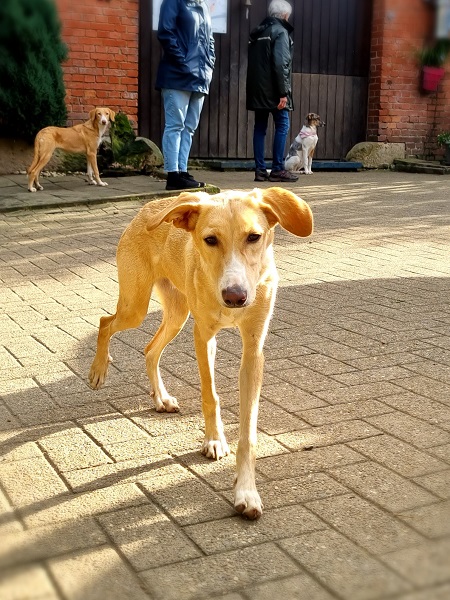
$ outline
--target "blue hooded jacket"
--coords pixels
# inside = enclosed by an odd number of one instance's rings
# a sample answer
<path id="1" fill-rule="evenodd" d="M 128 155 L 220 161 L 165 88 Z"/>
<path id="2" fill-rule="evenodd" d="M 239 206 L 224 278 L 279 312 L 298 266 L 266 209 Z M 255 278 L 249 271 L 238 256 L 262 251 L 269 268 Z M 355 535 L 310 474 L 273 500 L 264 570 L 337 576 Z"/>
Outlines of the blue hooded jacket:
<path id="1" fill-rule="evenodd" d="M 159 90 L 163 88 L 199 92 L 208 94 L 215 61 L 214 39 L 212 35 L 211 21 L 208 8 L 203 0 L 163 0 L 161 7 L 158 28 L 158 39 L 163 49 L 163 56 L 160 62 L 157 74 L 155 88 Z"/>

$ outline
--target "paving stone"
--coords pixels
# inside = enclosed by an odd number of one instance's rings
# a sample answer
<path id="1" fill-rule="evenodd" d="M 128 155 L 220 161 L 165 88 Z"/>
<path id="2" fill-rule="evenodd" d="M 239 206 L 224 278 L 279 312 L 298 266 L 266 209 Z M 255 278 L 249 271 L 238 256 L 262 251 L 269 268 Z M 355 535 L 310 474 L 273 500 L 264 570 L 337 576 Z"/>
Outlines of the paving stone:
<path id="1" fill-rule="evenodd" d="M 235 514 L 234 508 L 206 485 L 193 477 L 187 478 L 187 473 L 181 473 L 181 477 L 172 477 L 170 486 L 164 477 L 149 478 L 140 482 L 140 486 L 162 507 L 170 514 L 172 518 L 181 525 L 185 525 L 230 516 Z"/>
<path id="2" fill-rule="evenodd" d="M 86 468 L 104 464 L 111 463 L 112 459 L 103 452 L 101 448 L 96 445 L 84 432 L 80 431 L 72 435 L 62 436 L 42 440 L 40 444 L 46 453 L 61 472 Z"/>
<path id="3" fill-rule="evenodd" d="M 182 530 L 170 521 L 168 517 L 152 504 L 147 504 L 142 506 L 120 510 L 113 513 L 99 516 L 98 520 L 108 533 L 110 537 L 135 569 L 139 571 L 190 559 L 201 556 L 201 552 L 196 548 Z"/>
<path id="4" fill-rule="evenodd" d="M 4 600 L 59 600 L 60 597 L 56 591 L 45 569 L 40 566 L 31 565 L 26 567 L 7 570 L 0 574 L 0 597 Z"/>
<path id="5" fill-rule="evenodd" d="M 280 382 L 272 385 L 264 385 L 261 391 L 261 397 L 266 399 L 280 406 L 290 412 L 309 409 L 328 405 L 325 401 L 321 400 L 317 397 L 302 390 L 295 386 L 280 380 Z"/>
<path id="6" fill-rule="evenodd" d="M 434 494 L 444 499 L 450 498 L 450 470 L 446 470 L 437 473 L 433 473 L 429 475 L 425 475 L 420 477 L 415 477 L 414 481 Z"/>
<path id="7" fill-rule="evenodd" d="M 291 556 L 308 570 L 312 576 L 338 597 L 354 600 L 366 600 L 378 598 L 384 598 L 394 594 L 411 590 L 411 586 L 402 577 L 398 576 L 372 556 L 337 532 L 332 530 L 327 530 L 310 533 L 279 542 L 280 546 Z"/>
<path id="8" fill-rule="evenodd" d="M 331 497 L 348 492 L 348 488 L 343 486 L 327 475 L 322 473 L 313 473 L 306 476 L 283 479 L 266 482 L 260 482 L 258 486 L 258 490 L 260 494 L 264 499 L 264 506 L 266 510 L 283 506 L 287 506 L 323 498 Z"/>
<path id="9" fill-rule="evenodd" d="M 398 411 L 366 418 L 369 423 L 378 428 L 420 448 L 429 448 L 450 442 L 450 433 L 416 418 Z"/>
<path id="10" fill-rule="evenodd" d="M 402 442 L 391 436 L 387 435 L 380 435 L 368 439 L 349 442 L 349 446 L 369 458 L 380 463 L 406 477 L 413 477 L 446 469 L 447 464 L 433 457 L 428 453 L 418 450 L 409 444 Z"/>
<path id="11" fill-rule="evenodd" d="M 211 521 L 185 527 L 186 534 L 202 549 L 205 554 L 214 554 L 241 547 L 272 541 L 306 532 L 325 528 L 323 522 L 302 506 L 290 506 L 266 511 L 259 521 L 248 522 L 240 517 Z"/>
<path id="12" fill-rule="evenodd" d="M 298 570 L 295 564 L 278 548 L 274 544 L 270 543 L 224 553 L 217 556 L 210 556 L 146 571 L 140 573 L 147 587 L 155 600 L 200 600 L 251 585 L 258 584 L 271 579 L 295 574 Z M 198 573 L 202 573 L 202 577 L 198 577 Z"/>
<path id="13" fill-rule="evenodd" d="M 65 473 L 65 478 L 73 492 L 77 492 L 88 491 L 103 488 L 120 483 L 123 484 L 136 482 L 149 476 L 149 474 L 159 475 L 158 470 L 173 464 L 173 459 L 169 456 L 163 454 L 145 458 L 124 461 L 117 463 L 101 465 L 80 470 L 69 471 Z"/>
<path id="14" fill-rule="evenodd" d="M 251 600 L 272 600 L 275 598 L 282 598 L 286 600 L 302 600 L 306 598 L 309 600 L 331 600 L 336 597 L 331 594 L 317 582 L 305 572 L 288 578 L 255 586 L 246 591 L 246 596 Z"/>
<path id="15" fill-rule="evenodd" d="M 444 583 L 448 583 L 450 572 L 449 562 L 448 558 L 450 554 L 450 540 L 448 537 L 441 540 L 437 540 L 433 542 L 425 542 L 420 545 L 407 548 L 385 554 L 382 558 L 385 563 L 404 578 L 410 581 L 415 585 L 419 587 Z"/>
<path id="16" fill-rule="evenodd" d="M 321 448 L 319 447 L 309 451 L 299 451 L 284 455 L 264 458 L 257 461 L 256 466 L 257 471 L 269 478 L 275 480 L 289 478 L 294 474 L 298 476 L 310 474 L 332 468 L 337 466 L 359 462 L 363 460 L 362 456 L 344 445 L 336 444 L 337 445 Z"/>
<path id="17" fill-rule="evenodd" d="M 2 544 L 0 548 L 0 568 L 13 567 L 65 554 L 78 549 L 92 547 L 106 543 L 105 536 L 93 519 L 89 518 L 75 523 L 57 523 L 24 531 L 7 534 L 2 537 Z"/>
<path id="18" fill-rule="evenodd" d="M 346 494 L 335 498 L 328 498 L 315 501 L 305 505 L 327 523 L 360 546 L 372 553 L 379 554 L 409 546 L 422 541 L 422 537 L 403 523 L 367 501 L 353 495 Z"/>
<path id="19" fill-rule="evenodd" d="M 442 424 L 450 422 L 450 407 L 430 399 L 408 392 L 401 394 L 388 396 L 384 400 L 385 403 L 416 418 L 422 419 L 433 425 L 442 426 Z"/>
<path id="20" fill-rule="evenodd" d="M 2 492 L 0 488 L 0 537 L 7 534 L 17 531 L 22 531 L 23 527 L 22 523 L 21 523 L 3 492 Z"/>
<path id="21" fill-rule="evenodd" d="M 0 463 L 0 481 L 4 489 L 13 503 L 15 507 L 33 506 L 37 507 L 46 505 L 53 498 L 68 494 L 68 490 L 66 486 L 42 455 L 41 456 L 12 462 L 6 462 Z"/>
<path id="22" fill-rule="evenodd" d="M 276 436 L 276 439 L 289 448 L 294 449 L 298 449 L 313 446 L 324 446 L 332 444 L 348 442 L 352 440 L 374 436 L 380 434 L 379 430 L 361 420 L 353 420 L 324 425 L 311 428 L 307 428 Z"/>
<path id="23" fill-rule="evenodd" d="M 420 507 L 407 511 L 402 511 L 400 517 L 409 525 L 424 535 L 430 538 L 436 538 L 450 535 L 450 499 L 443 502 L 431 504 L 425 507 Z M 449 576 L 450 574 L 450 566 L 449 568 Z"/>
<path id="24" fill-rule="evenodd" d="M 446 398 L 450 398 L 450 384 L 445 382 L 445 376 L 440 374 L 443 368 L 441 364 L 438 368 L 437 376 L 441 379 L 434 379 L 422 376 L 409 377 L 398 381 L 397 385 L 410 391 L 440 402 L 445 402 Z M 447 400 L 446 404 L 449 405 L 450 400 Z"/>
<path id="25" fill-rule="evenodd" d="M 342 386 L 338 383 L 331 389 L 315 391 L 315 395 L 324 400 L 328 403 L 333 404 L 347 403 L 350 401 L 361 400 L 365 400 L 373 398 L 383 398 L 387 396 L 399 393 L 400 388 L 389 382 L 364 383 L 350 386 Z"/>
<path id="26" fill-rule="evenodd" d="M 432 503 L 436 500 L 435 496 L 416 484 L 377 463 L 369 461 L 352 465 L 348 465 L 330 470 L 330 472 L 337 480 L 362 496 L 394 513 L 402 512 L 408 509 Z"/>
<path id="27" fill-rule="evenodd" d="M 447 600 L 450 594 L 450 584 L 445 584 L 434 587 L 425 589 L 425 590 L 404 595 L 400 596 L 398 600 Z"/>
<path id="28" fill-rule="evenodd" d="M 58 585 L 68 600 L 98 600 L 100 593 L 102 598 L 110 600 L 148 600 L 148 595 L 143 590 L 140 582 L 136 575 L 132 573 L 127 565 L 114 549 L 105 546 L 98 548 L 88 549 L 79 553 L 49 560 L 49 568 Z"/>
<path id="29" fill-rule="evenodd" d="M 393 413 L 392 409 L 388 407 L 384 404 L 375 400 L 369 400 L 363 401 L 359 401 L 313 409 L 298 412 L 299 416 L 310 424 L 315 426 L 328 424 L 336 422 L 369 417 L 373 415 L 388 413 Z"/>
<path id="30" fill-rule="evenodd" d="M 28 528 L 38 527 L 44 525 L 66 521 L 73 521 L 124 508 L 148 503 L 148 499 L 135 484 L 124 484 L 122 485 L 112 485 L 108 487 L 88 492 L 73 494 L 55 499 L 36 510 L 26 507 L 22 508 L 18 512 Z"/>

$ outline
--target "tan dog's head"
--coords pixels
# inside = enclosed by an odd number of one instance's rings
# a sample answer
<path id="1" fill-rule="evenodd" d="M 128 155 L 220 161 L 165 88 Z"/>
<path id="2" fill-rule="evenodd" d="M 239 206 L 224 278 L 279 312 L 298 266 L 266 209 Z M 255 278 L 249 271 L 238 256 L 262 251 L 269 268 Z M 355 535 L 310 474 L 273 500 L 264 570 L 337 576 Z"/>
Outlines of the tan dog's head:
<path id="1" fill-rule="evenodd" d="M 115 116 L 115 112 L 109 108 L 103 107 L 96 107 L 89 112 L 89 117 L 93 125 L 101 126 L 100 125 L 104 126 L 110 123 L 110 122 L 114 122 Z"/>
<path id="2" fill-rule="evenodd" d="M 231 191 L 211 196 L 204 192 L 194 193 L 183 193 L 162 211 L 150 217 L 147 226 L 148 230 L 154 229 L 164 222 L 170 222 L 176 227 L 184 229 L 192 234 L 194 245 L 197 251 L 202 274 L 207 281 L 208 287 L 215 295 L 220 305 L 229 308 L 240 308 L 250 305 L 255 299 L 258 284 L 275 270 L 272 249 L 275 225 L 279 224 L 288 231 L 298 236 L 306 237 L 312 232 L 313 218 L 309 206 L 293 193 L 283 188 L 274 187 L 266 189 L 255 189 L 251 192 Z"/>
<path id="3" fill-rule="evenodd" d="M 306 116 L 305 123 L 305 125 L 309 127 L 318 127 L 325 126 L 326 124 L 321 118 L 318 114 L 311 112 Z"/>

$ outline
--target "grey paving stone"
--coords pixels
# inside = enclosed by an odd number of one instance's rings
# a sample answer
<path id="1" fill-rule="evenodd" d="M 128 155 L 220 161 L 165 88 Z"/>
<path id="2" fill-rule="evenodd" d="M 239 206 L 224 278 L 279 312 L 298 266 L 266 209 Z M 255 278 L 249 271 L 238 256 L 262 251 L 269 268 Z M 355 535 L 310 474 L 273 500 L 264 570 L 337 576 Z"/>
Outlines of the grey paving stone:
<path id="1" fill-rule="evenodd" d="M 314 427 L 305 428 L 300 430 L 278 435 L 276 439 L 291 449 L 299 449 L 312 446 L 324 446 L 332 444 L 348 442 L 356 439 L 374 436 L 381 434 L 379 430 L 361 420 L 356 419 Z"/>
<path id="2" fill-rule="evenodd" d="M 362 440 L 357 440 L 349 443 L 350 447 L 371 459 L 378 462 L 387 467 L 406 477 L 414 477 L 446 469 L 446 463 L 437 459 L 426 452 L 422 452 L 413 446 L 388 435 L 382 435 Z"/>
<path id="3" fill-rule="evenodd" d="M 400 517 L 409 525 L 424 535 L 430 538 L 440 538 L 444 536 L 449 536 L 450 532 L 450 500 L 445 500 L 447 501 L 431 504 L 425 507 L 420 507 L 407 511 L 402 511 Z M 450 576 L 450 567 L 449 574 Z"/>
<path id="4" fill-rule="evenodd" d="M 395 412 L 366 418 L 367 421 L 378 428 L 416 446 L 420 448 L 429 448 L 450 442 L 450 433 L 429 424 L 424 421 L 398 411 Z"/>
<path id="5" fill-rule="evenodd" d="M 60 597 L 52 583 L 45 569 L 42 566 L 34 565 L 11 569 L 4 571 L 0 574 L 0 597 L 4 600 L 14 600 L 18 599 L 37 600 L 59 600 Z"/>
<path id="6" fill-rule="evenodd" d="M 107 531 L 109 536 L 129 561 L 136 571 L 140 571 L 199 557 L 201 553 L 183 532 L 163 513 L 155 505 L 149 504 L 125 509 L 99 516 L 98 521 Z"/>
<path id="7" fill-rule="evenodd" d="M 280 545 L 291 556 L 302 565 L 322 584 L 334 593 L 336 597 L 352 600 L 366 600 L 386 597 L 390 595 L 411 590 L 411 586 L 402 577 L 398 576 L 372 556 L 340 534 L 332 530 L 327 530 L 307 534 L 281 541 Z"/>
<path id="8" fill-rule="evenodd" d="M 210 556 L 147 571 L 140 573 L 147 587 L 155 600 L 199 600 L 252 585 L 259 584 L 268 580 L 292 575 L 298 572 L 298 568 L 275 544 L 269 543 L 243 549 L 222 553 L 216 556 Z M 201 573 L 202 577 L 197 576 Z"/>
<path id="9" fill-rule="evenodd" d="M 354 495 L 348 494 L 333 498 L 328 498 L 308 503 L 305 505 L 327 523 L 360 546 L 372 553 L 379 554 L 398 549 L 422 542 L 423 538 L 417 533 L 401 522 L 392 515 L 387 513 L 369 502 Z"/>
<path id="10" fill-rule="evenodd" d="M 429 475 L 425 475 L 420 477 L 415 477 L 414 481 L 423 487 L 429 490 L 437 496 L 443 499 L 447 499 L 450 498 L 450 469 L 436 473 L 433 473 Z"/>
<path id="11" fill-rule="evenodd" d="M 304 476 L 329 469 L 338 465 L 349 464 L 362 461 L 363 457 L 345 446 L 337 444 L 338 445 L 322 448 L 317 448 L 310 451 L 300 451 L 285 455 L 264 458 L 257 461 L 256 470 L 268 478 L 274 480 L 289 478 L 293 475 L 300 476 Z"/>
<path id="12" fill-rule="evenodd" d="M 421 587 L 439 584 L 448 583 L 450 575 L 450 568 L 448 558 L 450 554 L 450 538 L 446 538 L 431 542 L 424 542 L 423 544 L 385 554 L 382 558 L 386 565 L 398 573 L 404 578 L 410 581 L 416 586 Z"/>
<path id="13" fill-rule="evenodd" d="M 304 600 L 306 597 L 309 600 L 331 600 L 336 597 L 330 593 L 316 581 L 305 572 L 288 578 L 255 586 L 245 591 L 247 597 L 251 600 L 272 600 L 276 598 L 287 600 Z"/>
<path id="14" fill-rule="evenodd" d="M 89 518 L 73 523 L 57 523 L 20 532 L 15 532 L 3 536 L 0 551 L 0 568 L 14 567 L 65 554 L 81 548 L 87 548 L 100 545 L 106 542 L 105 536 L 93 519 Z"/>
<path id="15" fill-rule="evenodd" d="M 409 509 L 433 503 L 437 498 L 420 486 L 377 463 L 370 461 L 349 465 L 330 470 L 331 474 L 340 482 L 350 488 L 358 494 L 394 513 L 402 512 Z"/>
<path id="16" fill-rule="evenodd" d="M 311 409 L 311 410 L 300 411 L 298 414 L 311 425 L 317 426 L 336 422 L 369 417 L 375 415 L 393 412 L 391 408 L 382 403 L 375 400 L 359 400 L 355 402 L 344 403 L 332 406 Z"/>
<path id="17" fill-rule="evenodd" d="M 288 506 L 266 511 L 258 522 L 249 522 L 239 517 L 217 521 L 211 521 L 185 527 L 186 534 L 202 549 L 205 554 L 214 554 L 238 548 L 276 540 L 307 532 L 321 529 L 325 527 L 322 521 L 302 506 Z"/>
<path id="18" fill-rule="evenodd" d="M 138 577 L 132 573 L 127 565 L 114 549 L 107 546 L 89 549 L 79 553 L 60 557 L 49 561 L 49 568 L 58 585 L 62 590 L 65 597 L 69 600 L 98 600 L 99 595 L 110 600 L 148 600 L 149 596 L 142 588 Z"/>

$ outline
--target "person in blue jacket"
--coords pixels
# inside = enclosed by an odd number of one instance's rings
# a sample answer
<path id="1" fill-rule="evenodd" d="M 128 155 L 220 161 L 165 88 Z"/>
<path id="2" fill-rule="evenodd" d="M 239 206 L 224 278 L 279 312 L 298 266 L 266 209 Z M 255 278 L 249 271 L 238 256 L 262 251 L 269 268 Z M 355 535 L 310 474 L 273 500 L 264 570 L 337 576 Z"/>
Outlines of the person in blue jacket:
<path id="1" fill-rule="evenodd" d="M 162 147 L 164 158 L 164 167 L 167 172 L 167 190 L 176 190 L 203 187 L 204 183 L 196 181 L 188 171 L 188 160 L 194 134 L 198 126 L 205 97 L 209 92 L 215 60 L 215 48 L 208 6 L 204 0 L 163 0 L 160 11 L 157 37 L 164 52 L 158 68 L 155 89 L 161 90 L 165 116 L 165 126 L 162 141 Z"/>

